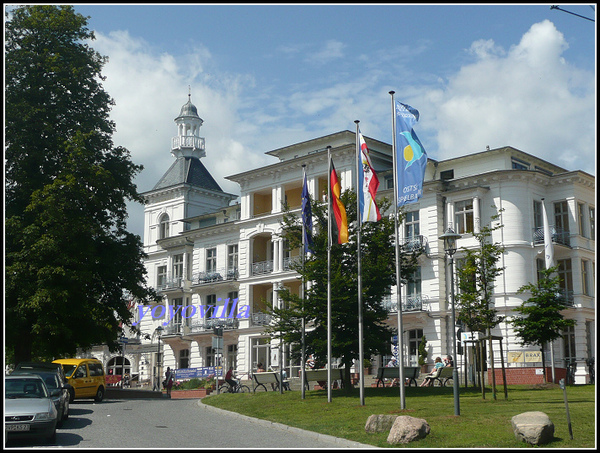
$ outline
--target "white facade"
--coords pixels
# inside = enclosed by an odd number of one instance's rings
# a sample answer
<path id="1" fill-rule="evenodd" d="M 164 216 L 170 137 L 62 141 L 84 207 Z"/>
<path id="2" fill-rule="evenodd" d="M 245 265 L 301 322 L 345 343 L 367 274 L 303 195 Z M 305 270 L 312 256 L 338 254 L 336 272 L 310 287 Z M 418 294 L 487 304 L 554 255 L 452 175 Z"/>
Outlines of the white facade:
<path id="1" fill-rule="evenodd" d="M 149 283 L 160 291 L 164 308 L 154 308 L 141 319 L 141 346 L 132 366 L 143 382 L 155 374 L 157 338 L 156 328 L 165 324 L 160 339 L 164 354 L 162 366 L 178 369 L 214 366 L 217 359 L 212 348 L 214 318 L 200 316 L 201 306 L 216 306 L 216 316 L 224 316 L 224 349 L 221 365 L 234 367 L 238 376 L 256 369 L 257 362 L 276 369 L 279 363 L 278 341 L 264 332 L 269 320 L 265 305 L 278 303 L 277 291 L 284 286 L 299 294 L 301 281 L 289 267 L 289 261 L 299 257 L 299 250 L 289 250 L 280 235 L 283 204 L 300 211 L 303 168 L 305 164 L 309 188 L 314 199 L 320 199 L 327 189 L 327 145 L 330 149 L 343 190 L 355 186 L 355 133 L 345 131 L 268 152 L 276 159 L 273 164 L 226 178 L 240 184 L 240 202 L 232 204 L 233 196 L 197 181 L 173 181 L 172 185 L 158 184 L 146 197 L 144 240 Z M 453 351 L 445 260 L 442 242 L 438 238 L 449 225 L 462 234 L 454 261 L 460 260 L 460 248 L 476 246 L 472 232 L 487 224 L 495 211 L 491 206 L 503 209 L 500 221 L 505 227 L 494 232 L 493 240 L 506 247 L 500 265 L 506 268 L 496 282 L 493 301 L 500 314 L 509 317 L 527 296 L 516 293 L 523 284 L 537 281 L 537 266 L 543 266 L 543 238 L 539 241 L 541 199 L 545 199 L 550 224 L 563 227 L 556 230 L 555 258 L 561 269 L 568 303 L 563 315 L 578 322 L 575 328 L 554 343 L 555 365 L 563 368 L 566 358 L 577 359 L 576 384 L 589 382 L 585 359 L 595 357 L 595 177 L 580 171 L 571 172 L 508 146 L 444 161 L 428 160 L 423 195 L 419 202 L 404 206 L 409 215 L 401 227 L 400 237 L 424 249 L 420 259 L 420 281 L 402 289 L 404 358 L 415 363 L 417 342 L 423 334 L 428 339 L 429 361 Z M 204 141 L 199 139 L 198 130 L 202 120 L 191 127 L 183 127 L 177 117 L 179 136 L 173 141 L 174 157 L 198 164 L 204 153 Z M 366 138 L 381 184 L 378 196 L 394 197 L 386 175 L 391 177 L 392 155 L 391 145 Z M 491 333 L 502 337 L 505 363 L 510 352 L 537 349 L 520 345 L 510 325 L 502 323 Z M 177 151 L 186 134 L 194 134 L 202 152 Z M 395 304 L 390 303 L 389 326 L 396 327 Z M 194 117 L 195 107 L 190 102 L 181 109 Z M 172 320 L 169 311 L 180 305 L 184 306 Z M 531 364 L 511 363 L 507 366 L 526 366 Z M 285 353 L 282 363 L 291 366 Z M 372 358 L 378 365 L 386 358 Z M 455 360 L 460 366 L 463 358 L 460 354 Z M 165 315 L 157 320 L 151 313 Z"/>

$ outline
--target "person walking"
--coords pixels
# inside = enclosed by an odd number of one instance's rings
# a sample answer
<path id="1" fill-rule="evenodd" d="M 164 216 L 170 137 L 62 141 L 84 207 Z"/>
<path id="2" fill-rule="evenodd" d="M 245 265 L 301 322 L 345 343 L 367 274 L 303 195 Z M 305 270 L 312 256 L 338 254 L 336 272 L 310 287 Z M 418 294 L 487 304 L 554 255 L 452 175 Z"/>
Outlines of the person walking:
<path id="1" fill-rule="evenodd" d="M 174 376 L 170 368 L 171 367 L 167 367 L 165 383 L 165 385 L 167 392 L 167 397 L 170 398 L 171 396 L 171 391 L 174 381 Z"/>

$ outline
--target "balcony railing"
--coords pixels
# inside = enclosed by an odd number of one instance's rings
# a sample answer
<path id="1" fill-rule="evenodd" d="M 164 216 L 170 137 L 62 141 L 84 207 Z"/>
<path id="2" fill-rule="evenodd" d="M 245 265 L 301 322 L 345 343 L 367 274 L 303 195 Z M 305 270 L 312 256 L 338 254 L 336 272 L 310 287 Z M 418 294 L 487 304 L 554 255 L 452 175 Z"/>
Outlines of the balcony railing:
<path id="1" fill-rule="evenodd" d="M 204 138 L 200 137 L 192 136 L 177 136 L 172 138 L 172 149 L 185 148 L 193 148 L 203 150 L 205 149 L 205 142 Z"/>
<path id="2" fill-rule="evenodd" d="M 170 322 L 165 329 L 163 335 L 176 335 L 200 333 L 208 331 L 212 331 L 213 328 L 217 327 L 221 327 L 225 329 L 237 329 L 240 321 L 236 318 L 205 318 L 203 319 L 197 320 L 187 326 L 183 323 Z"/>
<path id="3" fill-rule="evenodd" d="M 259 312 L 257 313 L 252 313 L 251 316 L 251 324 L 254 326 L 265 326 L 270 324 L 272 317 L 270 314 L 266 313 Z"/>
<path id="4" fill-rule="evenodd" d="M 167 276 L 166 278 L 158 282 L 157 287 L 157 291 L 166 291 L 179 289 L 184 287 L 184 278 L 179 276 L 175 277 Z"/>
<path id="5" fill-rule="evenodd" d="M 269 274 L 273 272 L 273 264 L 274 264 L 272 260 L 268 260 L 270 261 L 264 261 L 260 262 L 252 263 L 252 275 L 260 275 Z"/>
<path id="6" fill-rule="evenodd" d="M 286 271 L 292 270 L 294 266 L 301 263 L 301 257 L 287 257 L 289 258 L 284 258 L 283 263 L 283 270 Z"/>
<path id="7" fill-rule="evenodd" d="M 214 283 L 224 281 L 232 281 L 237 280 L 238 276 L 238 272 L 236 268 L 230 269 L 225 269 L 225 268 L 212 271 L 195 273 L 192 277 L 192 285 L 202 285 Z"/>
<path id="8" fill-rule="evenodd" d="M 554 226 L 555 225 L 550 225 L 550 231 L 553 244 L 554 243 L 564 245 L 570 247 L 570 232 Z M 533 241 L 535 245 L 544 244 L 544 232 L 543 227 L 533 229 Z"/>
<path id="9" fill-rule="evenodd" d="M 403 312 L 423 311 L 425 310 L 424 305 L 428 304 L 428 296 L 424 295 L 418 295 L 414 296 L 410 296 L 401 300 Z M 388 297 L 384 298 L 383 305 L 386 310 L 391 313 L 397 312 L 397 304 L 396 299 L 392 301 L 391 296 L 386 296 Z"/>
<path id="10" fill-rule="evenodd" d="M 558 295 L 559 299 L 563 302 L 565 306 L 571 307 L 574 306 L 574 292 L 571 290 L 565 289 L 561 289 Z"/>
<path id="11" fill-rule="evenodd" d="M 412 252 L 425 249 L 427 245 L 427 238 L 422 235 L 419 235 L 410 237 L 404 239 L 402 243 L 403 248 L 407 251 Z"/>

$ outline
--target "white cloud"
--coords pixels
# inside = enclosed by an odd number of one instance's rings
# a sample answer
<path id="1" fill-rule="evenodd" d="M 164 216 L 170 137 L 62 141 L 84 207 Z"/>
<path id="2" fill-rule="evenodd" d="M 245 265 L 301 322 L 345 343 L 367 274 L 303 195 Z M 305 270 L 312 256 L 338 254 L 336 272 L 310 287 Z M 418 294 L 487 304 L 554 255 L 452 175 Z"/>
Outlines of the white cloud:
<path id="1" fill-rule="evenodd" d="M 478 41 L 469 49 L 476 58 L 475 62 L 464 67 L 450 79 L 446 87 L 427 93 L 428 110 L 435 112 L 435 118 L 428 121 L 427 127 L 437 130 L 439 155 L 434 157 L 441 159 L 482 151 L 488 145 L 492 148 L 509 145 L 572 170 L 580 169 L 595 174 L 595 89 L 594 74 L 581 71 L 565 62 L 562 54 L 568 47 L 564 37 L 548 20 L 533 25 L 517 45 L 505 52 L 492 41 Z"/>
<path id="2" fill-rule="evenodd" d="M 306 60 L 308 62 L 322 64 L 329 63 L 334 60 L 344 57 L 344 52 L 345 44 L 339 41 L 335 40 L 328 40 L 322 49 L 316 52 L 307 55 Z"/>

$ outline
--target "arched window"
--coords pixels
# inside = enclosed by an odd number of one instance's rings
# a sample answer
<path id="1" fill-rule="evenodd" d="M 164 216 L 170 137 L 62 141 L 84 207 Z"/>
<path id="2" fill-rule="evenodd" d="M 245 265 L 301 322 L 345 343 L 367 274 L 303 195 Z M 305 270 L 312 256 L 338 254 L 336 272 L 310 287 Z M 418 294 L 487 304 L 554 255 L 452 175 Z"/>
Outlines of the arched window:
<path id="1" fill-rule="evenodd" d="M 163 239 L 169 237 L 169 217 L 167 214 L 163 214 L 160 218 L 159 225 L 159 239 Z"/>

